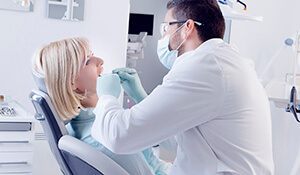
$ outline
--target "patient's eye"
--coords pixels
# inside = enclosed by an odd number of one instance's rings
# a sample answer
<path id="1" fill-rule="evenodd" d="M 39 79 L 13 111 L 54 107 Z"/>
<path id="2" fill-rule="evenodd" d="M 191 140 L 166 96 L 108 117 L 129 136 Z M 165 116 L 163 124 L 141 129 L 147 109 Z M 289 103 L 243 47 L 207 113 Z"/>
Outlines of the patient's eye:
<path id="1" fill-rule="evenodd" d="M 87 60 L 86 65 L 90 65 L 89 64 L 91 60 L 89 60 L 91 59 Z"/>

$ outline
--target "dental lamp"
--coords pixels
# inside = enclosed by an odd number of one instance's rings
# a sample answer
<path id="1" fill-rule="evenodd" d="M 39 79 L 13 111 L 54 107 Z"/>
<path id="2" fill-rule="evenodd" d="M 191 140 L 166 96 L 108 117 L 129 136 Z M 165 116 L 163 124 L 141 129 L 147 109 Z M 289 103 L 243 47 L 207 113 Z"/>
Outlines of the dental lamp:
<path id="1" fill-rule="evenodd" d="M 252 16 L 245 13 L 240 13 L 236 11 L 233 9 L 233 5 L 237 3 L 242 5 L 245 8 L 242 10 L 246 11 L 247 9 L 247 5 L 243 2 L 239 0 L 217 0 L 220 8 L 225 19 L 230 20 L 242 20 L 255 21 L 259 22 L 263 21 L 263 17 L 259 16 Z"/>

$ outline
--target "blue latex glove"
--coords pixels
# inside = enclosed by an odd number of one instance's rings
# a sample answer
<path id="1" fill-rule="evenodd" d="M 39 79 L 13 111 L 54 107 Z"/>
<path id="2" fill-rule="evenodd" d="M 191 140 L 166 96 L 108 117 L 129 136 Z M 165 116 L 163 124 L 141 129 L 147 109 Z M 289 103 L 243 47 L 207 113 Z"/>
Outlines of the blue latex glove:
<path id="1" fill-rule="evenodd" d="M 102 95 L 111 95 L 116 97 L 117 99 L 119 96 L 121 91 L 120 80 L 119 76 L 115 74 L 107 74 L 103 75 L 97 79 L 97 94 L 99 99 Z"/>
<path id="2" fill-rule="evenodd" d="M 120 68 L 113 70 L 113 74 L 114 73 L 118 74 L 121 80 L 121 84 L 125 92 L 132 98 L 133 98 L 136 103 L 138 103 L 141 101 L 146 97 L 147 97 L 147 94 L 142 86 L 141 82 L 137 73 L 135 69 L 129 68 Z"/>

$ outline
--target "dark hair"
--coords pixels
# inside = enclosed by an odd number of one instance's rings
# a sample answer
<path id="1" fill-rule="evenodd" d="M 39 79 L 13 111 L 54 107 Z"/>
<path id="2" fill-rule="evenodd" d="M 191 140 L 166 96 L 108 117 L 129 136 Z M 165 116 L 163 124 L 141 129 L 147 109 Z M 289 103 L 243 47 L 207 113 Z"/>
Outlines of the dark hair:
<path id="1" fill-rule="evenodd" d="M 204 25 L 198 26 L 200 25 L 195 24 L 199 36 L 202 41 L 206 41 L 212 38 L 221 38 L 223 39 L 225 28 L 225 24 L 223 16 L 221 11 L 218 5 L 216 0 L 172 0 L 168 2 L 167 7 L 168 10 L 174 8 L 173 14 L 176 19 L 180 21 L 185 20 L 191 19 L 198 22 L 202 23 Z"/>

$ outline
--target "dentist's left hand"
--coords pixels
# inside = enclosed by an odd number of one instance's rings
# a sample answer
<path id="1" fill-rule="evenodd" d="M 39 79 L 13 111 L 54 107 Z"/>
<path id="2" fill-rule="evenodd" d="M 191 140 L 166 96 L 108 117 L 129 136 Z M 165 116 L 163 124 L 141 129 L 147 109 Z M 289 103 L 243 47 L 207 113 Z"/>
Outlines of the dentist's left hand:
<path id="1" fill-rule="evenodd" d="M 118 75 L 114 74 L 107 74 L 103 75 L 97 79 L 97 94 L 99 99 L 102 95 L 111 95 L 116 97 L 117 98 L 118 98 L 121 92 L 121 90 L 120 79 Z"/>
<path id="2" fill-rule="evenodd" d="M 133 98 L 136 103 L 140 103 L 143 99 L 147 97 L 147 94 L 142 86 L 140 79 L 135 69 L 129 68 L 117 68 L 119 69 L 115 69 L 114 68 L 113 73 L 119 74 L 118 75 L 122 81 L 122 83 L 121 84 L 125 92 L 132 98 Z"/>

